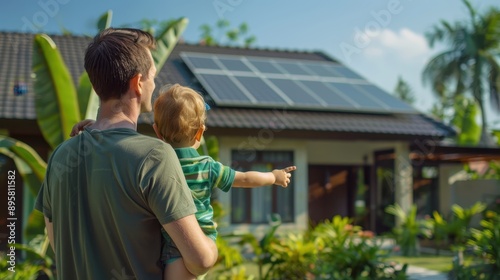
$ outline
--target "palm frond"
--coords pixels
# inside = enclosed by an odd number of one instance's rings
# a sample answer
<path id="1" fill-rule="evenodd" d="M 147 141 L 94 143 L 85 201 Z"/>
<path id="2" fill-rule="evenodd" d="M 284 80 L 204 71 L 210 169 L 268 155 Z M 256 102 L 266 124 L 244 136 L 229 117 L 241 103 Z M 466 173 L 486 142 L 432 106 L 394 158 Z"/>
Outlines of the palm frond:
<path id="1" fill-rule="evenodd" d="M 492 56 L 487 57 L 489 69 L 487 77 L 489 88 L 489 95 L 490 103 L 492 107 L 496 112 L 500 112 L 500 66 L 497 60 Z"/>

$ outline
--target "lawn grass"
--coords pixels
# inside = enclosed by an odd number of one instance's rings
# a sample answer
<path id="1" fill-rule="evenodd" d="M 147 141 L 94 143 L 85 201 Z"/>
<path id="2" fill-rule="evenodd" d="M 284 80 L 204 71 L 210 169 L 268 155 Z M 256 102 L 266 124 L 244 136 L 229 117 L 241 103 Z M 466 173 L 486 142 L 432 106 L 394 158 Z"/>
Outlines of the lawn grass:
<path id="1" fill-rule="evenodd" d="M 394 256 L 387 257 L 387 261 L 394 261 L 401 264 L 407 264 L 412 266 L 416 266 L 436 271 L 443 272 L 449 272 L 452 268 L 452 264 L 453 256 L 446 256 L 424 255 L 414 257 Z"/>

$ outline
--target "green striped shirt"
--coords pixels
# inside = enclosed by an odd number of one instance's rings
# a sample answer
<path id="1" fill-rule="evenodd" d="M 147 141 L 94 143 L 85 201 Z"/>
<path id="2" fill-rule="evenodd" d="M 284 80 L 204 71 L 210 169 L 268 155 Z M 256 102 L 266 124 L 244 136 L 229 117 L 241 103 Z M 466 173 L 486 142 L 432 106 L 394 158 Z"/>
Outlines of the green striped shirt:
<path id="1" fill-rule="evenodd" d="M 210 203 L 210 199 L 213 188 L 218 188 L 225 192 L 229 191 L 234 181 L 235 175 L 235 171 L 229 167 L 215 160 L 209 156 L 202 156 L 193 148 L 177 148 L 175 151 L 179 160 L 188 185 L 191 190 L 192 195 L 197 211 L 195 215 L 202 229 L 206 235 L 215 240 L 217 235 L 216 225 L 213 220 L 213 209 Z"/>

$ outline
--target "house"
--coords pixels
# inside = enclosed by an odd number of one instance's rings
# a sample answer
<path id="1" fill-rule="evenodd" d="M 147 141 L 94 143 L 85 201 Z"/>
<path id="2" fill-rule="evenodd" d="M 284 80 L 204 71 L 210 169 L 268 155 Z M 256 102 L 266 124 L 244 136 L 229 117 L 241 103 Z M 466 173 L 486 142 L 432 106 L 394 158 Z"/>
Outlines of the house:
<path id="1" fill-rule="evenodd" d="M 500 159 L 500 149 L 455 147 L 443 141 L 456 133 L 452 128 L 429 117 L 387 93 L 325 53 L 279 50 L 206 46 L 179 43 L 158 75 L 156 82 L 158 90 L 162 84 L 177 83 L 191 87 L 200 92 L 211 107 L 208 115 L 206 136 L 216 136 L 218 140 L 220 161 L 238 170 L 269 170 L 293 164 L 299 168 L 293 174 L 291 187 L 286 188 L 233 189 L 228 193 L 216 193 L 229 214 L 224 218 L 229 230 L 248 230 L 257 231 L 265 229 L 270 214 L 279 213 L 283 222 L 281 229 L 299 230 L 337 215 L 350 216 L 363 227 L 380 233 L 388 230 L 394 223 L 393 217 L 383 212 L 386 206 L 397 203 L 407 209 L 413 202 L 418 205 L 419 215 L 431 214 L 434 210 L 449 212 L 451 197 L 449 178 L 462 169 L 463 162 L 490 159 Z M 32 34 L 0 32 L 0 132 L 27 143 L 47 159 L 49 148 L 37 126 L 31 70 Z M 58 46 L 75 82 L 83 71 L 83 53 L 90 38 L 77 36 L 50 36 Z M 138 131 L 154 136 L 152 128 L 152 113 L 141 115 Z M 2 173 L 8 168 L 3 164 Z"/>

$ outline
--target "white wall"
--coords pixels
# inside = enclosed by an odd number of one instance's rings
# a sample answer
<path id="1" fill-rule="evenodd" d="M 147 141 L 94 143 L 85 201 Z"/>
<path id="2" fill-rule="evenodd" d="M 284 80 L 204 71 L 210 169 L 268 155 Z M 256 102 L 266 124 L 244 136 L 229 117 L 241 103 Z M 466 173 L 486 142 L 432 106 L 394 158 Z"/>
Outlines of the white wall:
<path id="1" fill-rule="evenodd" d="M 477 202 L 482 202 L 486 204 L 492 203 L 500 194 L 500 180 L 460 180 L 453 183 L 451 187 L 451 205 L 455 204 L 459 205 L 464 208 L 469 208 Z M 474 216 L 471 222 L 471 226 L 478 227 L 481 219 L 482 218 L 480 214 Z"/>
<path id="2" fill-rule="evenodd" d="M 451 212 L 452 198 L 452 188 L 451 186 L 455 181 L 464 179 L 465 177 L 463 168 L 463 164 L 452 163 L 450 164 L 441 164 L 439 167 L 439 211 L 442 215 L 447 216 Z"/>
<path id="3" fill-rule="evenodd" d="M 329 141 L 323 140 L 321 141 L 310 141 L 306 142 L 306 147 L 310 164 L 317 164 L 319 165 L 324 164 L 347 165 L 360 165 L 365 163 L 369 164 L 373 164 L 373 152 L 377 150 L 382 150 L 394 148 L 396 142 L 389 142 L 357 141 Z M 364 160 L 366 157 L 366 163 Z"/>

